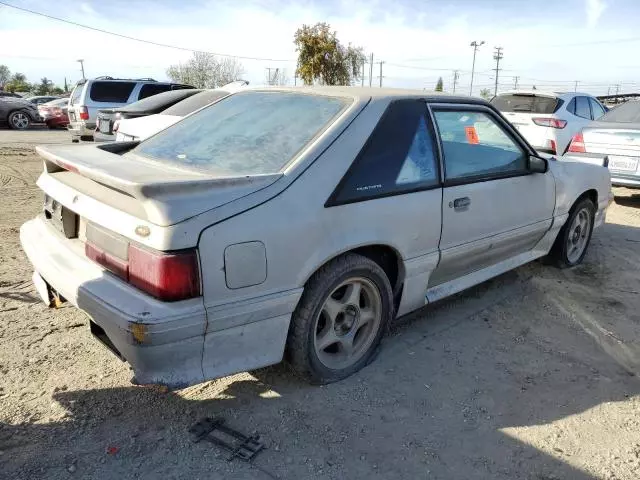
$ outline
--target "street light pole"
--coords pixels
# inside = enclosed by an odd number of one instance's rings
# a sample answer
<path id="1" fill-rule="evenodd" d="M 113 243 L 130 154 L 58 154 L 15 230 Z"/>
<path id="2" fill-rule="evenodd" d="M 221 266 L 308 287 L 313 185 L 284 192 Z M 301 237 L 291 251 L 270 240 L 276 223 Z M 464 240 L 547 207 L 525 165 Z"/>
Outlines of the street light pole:
<path id="1" fill-rule="evenodd" d="M 471 96 L 472 95 L 475 67 L 475 63 L 476 55 L 478 48 L 484 44 L 485 43 L 484 41 L 478 42 L 474 40 L 474 41 L 469 45 L 473 47 L 473 59 L 471 77 L 470 87 L 470 91 L 469 95 Z"/>
<path id="2" fill-rule="evenodd" d="M 80 60 L 76 60 L 80 63 L 81 67 L 82 77 L 84 81 L 85 79 L 85 75 L 83 62 L 85 61 L 82 59 L 78 59 Z"/>

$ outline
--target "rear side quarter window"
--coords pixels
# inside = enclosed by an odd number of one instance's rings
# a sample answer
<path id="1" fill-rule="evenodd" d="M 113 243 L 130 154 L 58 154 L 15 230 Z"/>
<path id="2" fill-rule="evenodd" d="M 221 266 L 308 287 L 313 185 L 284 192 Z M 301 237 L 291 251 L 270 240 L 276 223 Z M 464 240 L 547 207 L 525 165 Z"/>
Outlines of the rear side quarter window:
<path id="1" fill-rule="evenodd" d="M 437 159 L 434 147 L 434 133 L 431 125 L 427 118 L 426 103 L 420 100 L 399 100 L 390 104 L 349 169 L 327 202 L 327 206 L 337 205 L 423 190 L 439 186 L 439 175 Z"/>
<path id="2" fill-rule="evenodd" d="M 171 90 L 171 84 L 144 84 L 141 88 L 138 98 L 139 100 L 161 93 Z"/>
<path id="3" fill-rule="evenodd" d="M 96 81 L 90 85 L 89 98 L 93 101 L 99 102 L 120 103 L 127 103 L 128 100 L 136 84 L 135 82 Z"/>

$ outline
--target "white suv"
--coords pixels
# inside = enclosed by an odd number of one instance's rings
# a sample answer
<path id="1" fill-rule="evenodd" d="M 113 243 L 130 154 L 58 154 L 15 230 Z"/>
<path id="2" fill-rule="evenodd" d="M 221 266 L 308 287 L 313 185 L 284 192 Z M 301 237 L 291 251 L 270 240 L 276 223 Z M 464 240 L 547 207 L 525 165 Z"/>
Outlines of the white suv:
<path id="1" fill-rule="evenodd" d="M 77 142 L 81 140 L 93 140 L 98 110 L 124 106 L 128 104 L 166 91 L 194 87 L 187 85 L 165 82 L 159 82 L 150 78 L 136 79 L 116 79 L 105 76 L 78 82 L 70 97 L 69 104 L 69 124 L 68 128 L 72 136 L 72 141 Z"/>
<path id="2" fill-rule="evenodd" d="M 569 93 L 561 93 L 541 92 L 537 90 L 515 90 L 499 94 L 490 101 L 516 127 L 537 151 L 561 156 L 566 150 L 573 136 L 593 120 L 600 118 L 606 110 L 595 97 L 586 94 L 573 92 Z"/>

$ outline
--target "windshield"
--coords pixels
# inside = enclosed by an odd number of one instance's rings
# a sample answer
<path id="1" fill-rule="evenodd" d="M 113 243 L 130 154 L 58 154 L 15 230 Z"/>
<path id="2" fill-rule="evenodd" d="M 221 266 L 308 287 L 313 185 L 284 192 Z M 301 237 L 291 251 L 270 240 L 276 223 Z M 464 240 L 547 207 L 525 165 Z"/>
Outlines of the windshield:
<path id="1" fill-rule="evenodd" d="M 228 92 L 220 90 L 207 90 L 196 94 L 172 106 L 161 112 L 161 114 L 166 115 L 179 116 L 183 117 L 229 94 Z"/>
<path id="2" fill-rule="evenodd" d="M 609 111 L 598 120 L 604 122 L 633 123 L 640 123 L 640 101 L 629 101 L 614 108 Z"/>
<path id="3" fill-rule="evenodd" d="M 494 97 L 490 102 L 499 110 L 503 112 L 516 112 L 542 114 L 550 114 L 555 112 L 559 106 L 557 97 L 539 96 L 531 94 L 504 94 Z"/>
<path id="4" fill-rule="evenodd" d="M 279 171 L 307 144 L 324 128 L 330 124 L 332 119 L 348 105 L 349 100 L 344 98 L 276 91 L 251 91 L 231 95 L 191 115 L 140 144 L 132 152 L 171 164 L 191 167 L 201 170 L 229 175 L 243 175 L 275 173 Z"/>

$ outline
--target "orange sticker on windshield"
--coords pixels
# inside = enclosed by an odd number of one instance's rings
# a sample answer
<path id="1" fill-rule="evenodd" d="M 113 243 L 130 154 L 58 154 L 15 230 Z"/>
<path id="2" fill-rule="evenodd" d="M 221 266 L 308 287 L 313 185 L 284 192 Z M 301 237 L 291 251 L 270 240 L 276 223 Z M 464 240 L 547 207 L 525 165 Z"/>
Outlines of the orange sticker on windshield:
<path id="1" fill-rule="evenodd" d="M 474 126 L 466 126 L 465 130 L 467 141 L 470 144 L 479 144 L 479 138 L 477 134 L 476 130 Z"/>

